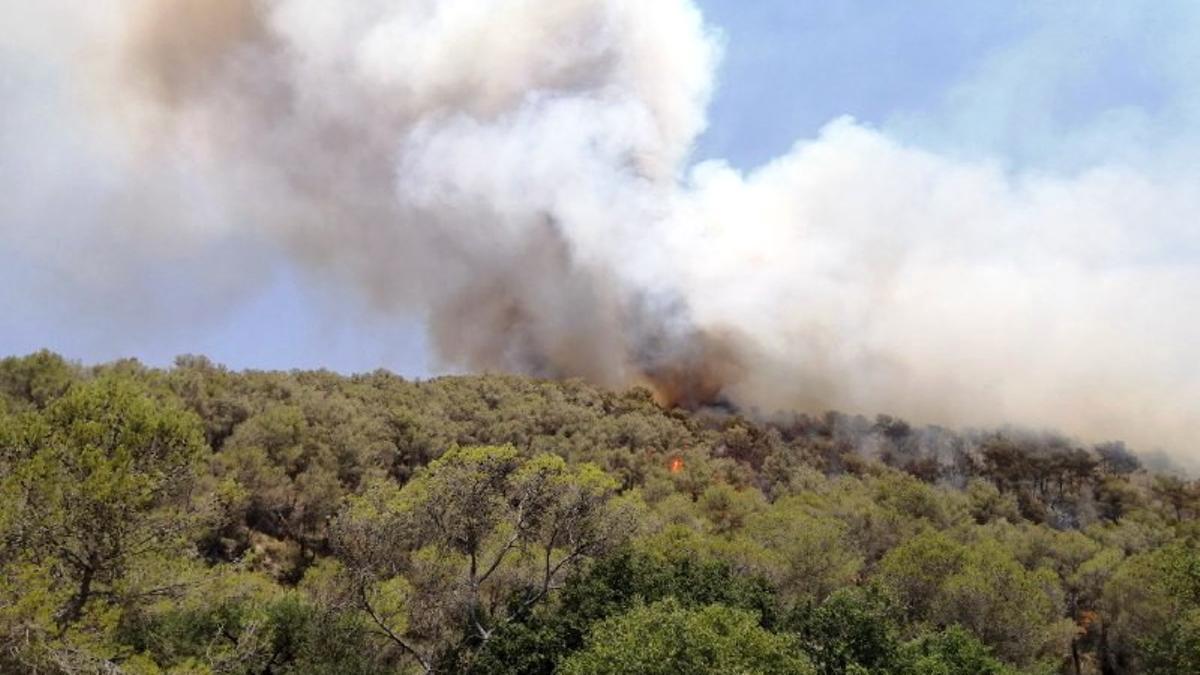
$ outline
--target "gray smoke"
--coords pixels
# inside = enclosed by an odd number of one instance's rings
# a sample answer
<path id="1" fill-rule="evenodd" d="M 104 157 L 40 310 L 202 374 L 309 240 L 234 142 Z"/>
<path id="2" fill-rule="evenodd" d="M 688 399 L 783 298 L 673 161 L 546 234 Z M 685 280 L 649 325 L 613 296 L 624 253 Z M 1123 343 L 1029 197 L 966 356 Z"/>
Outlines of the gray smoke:
<path id="1" fill-rule="evenodd" d="M 440 357 L 451 366 L 587 378 L 605 385 L 649 384 L 665 401 L 695 406 L 721 399 L 760 409 L 887 411 L 931 423 L 1051 426 L 1090 437 L 1117 437 L 1184 450 L 1200 429 L 1200 311 L 1200 270 L 1195 259 L 1173 255 L 1183 241 L 1194 246 L 1200 197 L 1194 173 L 1156 174 L 1108 163 L 1065 175 L 1019 174 L 906 146 L 845 118 L 766 166 L 745 174 L 717 161 L 689 166 L 689 151 L 702 130 L 721 44 L 690 0 L 106 0 L 96 8 L 43 14 L 35 23 L 60 26 L 22 48 L 53 56 L 90 110 L 80 134 L 128 182 L 106 192 L 107 223 L 133 230 L 152 253 L 244 240 L 281 249 L 310 270 L 359 290 L 378 311 L 423 317 Z"/>

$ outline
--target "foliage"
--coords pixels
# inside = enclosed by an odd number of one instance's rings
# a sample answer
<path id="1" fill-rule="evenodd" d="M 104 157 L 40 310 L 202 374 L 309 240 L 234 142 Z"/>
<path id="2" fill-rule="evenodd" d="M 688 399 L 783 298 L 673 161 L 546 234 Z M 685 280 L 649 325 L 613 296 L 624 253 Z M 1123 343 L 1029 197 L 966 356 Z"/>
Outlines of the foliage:
<path id="1" fill-rule="evenodd" d="M 3 479 L 3 547 L 0 561 L 6 572 L 0 594 L 26 596 L 0 613 L 0 623 L 9 642 L 18 633 L 41 638 L 34 644 L 9 646 L 19 660 L 25 646 L 33 646 L 32 659 L 65 657 L 58 643 L 68 635 L 89 643 L 111 630 L 114 611 L 175 590 L 174 580 L 160 578 L 150 567 L 163 565 L 162 556 L 185 553 L 197 506 L 188 499 L 204 452 L 197 418 L 181 409 L 155 401 L 136 384 L 119 377 L 107 377 L 73 388 L 39 412 L 26 414 L 11 424 L 4 451 L 8 472 Z M 88 644 L 80 658 L 105 660 L 109 649 Z M 48 649 L 49 656 L 35 654 Z"/>
<path id="2" fill-rule="evenodd" d="M 335 528 L 338 552 L 348 564 L 349 581 L 361 610 L 393 642 L 431 671 L 437 652 L 458 646 L 444 628 L 461 623 L 467 627 L 462 640 L 475 645 L 488 642 L 499 627 L 545 599 L 575 566 L 620 544 L 634 524 L 622 500 L 612 499 L 618 484 L 592 464 L 570 468 L 562 458 L 548 453 L 525 459 L 512 447 L 453 448 L 402 488 L 385 484 L 350 502 Z"/>
<path id="3" fill-rule="evenodd" d="M 551 673 L 562 657 L 583 646 L 585 638 L 597 622 L 622 614 L 641 604 L 671 599 L 688 608 L 719 605 L 753 612 L 764 626 L 770 628 L 776 621 L 778 610 L 775 591 L 765 579 L 740 573 L 730 562 L 692 549 L 693 536 L 685 531 L 673 530 L 663 536 L 615 551 L 568 580 L 556 605 L 503 627 L 481 652 L 472 667 L 475 673 Z"/>
<path id="4" fill-rule="evenodd" d="M 851 672 L 881 672 L 894 667 L 899 658 L 899 643 L 896 626 L 891 617 L 891 607 L 874 589 L 856 589 L 846 588 L 836 592 L 819 605 L 797 607 L 789 618 L 788 625 L 799 637 L 821 675 Z"/>
<path id="5" fill-rule="evenodd" d="M 491 375 L 411 382 L 382 371 L 349 377 L 327 372 L 233 372 L 194 355 L 163 371 L 128 360 L 91 368 L 42 352 L 0 361 L 0 672 L 68 673 L 745 672 L 884 673 L 1169 673 L 1200 670 L 1200 484 L 1179 475 L 1152 475 L 1122 443 L 1087 445 L 1057 435 L 1016 430 L 958 432 L 888 417 L 777 415 L 765 420 L 728 412 L 665 410 L 643 389 L 615 393 L 583 384 Z"/>
<path id="6" fill-rule="evenodd" d="M 813 672 L 806 659 L 794 650 L 788 637 L 771 633 L 761 628 L 753 614 L 719 605 L 712 605 L 697 609 L 686 609 L 672 598 L 651 605 L 636 607 L 625 614 L 603 621 L 594 628 L 584 649 L 564 661 L 561 671 L 564 675 L 593 675 L 635 673 L 670 675 L 676 673 L 716 674 L 721 673 L 803 674 Z"/>
<path id="7" fill-rule="evenodd" d="M 959 626 L 953 626 L 941 632 L 926 634 L 903 647 L 900 661 L 904 664 L 898 670 L 906 675 L 1011 675 L 1016 671 L 995 658 L 984 644 L 970 632 Z"/>

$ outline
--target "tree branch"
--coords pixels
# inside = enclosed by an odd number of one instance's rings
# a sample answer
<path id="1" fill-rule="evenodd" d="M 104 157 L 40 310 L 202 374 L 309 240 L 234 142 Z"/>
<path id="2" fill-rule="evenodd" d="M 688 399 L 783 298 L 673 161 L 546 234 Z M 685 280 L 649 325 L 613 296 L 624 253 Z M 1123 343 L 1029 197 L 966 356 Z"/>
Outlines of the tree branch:
<path id="1" fill-rule="evenodd" d="M 391 630 L 371 606 L 366 591 L 366 585 L 359 585 L 359 592 L 360 598 L 364 610 L 379 628 L 383 634 L 403 650 L 417 660 L 426 673 L 432 673 L 433 669 L 430 663 L 413 648 Z"/>

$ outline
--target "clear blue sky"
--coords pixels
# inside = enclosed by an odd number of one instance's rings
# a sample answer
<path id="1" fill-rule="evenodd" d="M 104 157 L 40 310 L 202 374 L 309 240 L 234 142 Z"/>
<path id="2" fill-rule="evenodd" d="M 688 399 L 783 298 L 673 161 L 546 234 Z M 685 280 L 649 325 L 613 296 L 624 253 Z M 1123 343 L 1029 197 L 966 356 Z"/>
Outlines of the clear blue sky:
<path id="1" fill-rule="evenodd" d="M 1142 162 L 1194 146 L 1200 100 L 1199 2 L 1064 2 L 1052 3 L 931 1 L 896 3 L 861 0 L 700 0 L 707 19 L 724 33 L 726 49 L 708 130 L 696 150 L 697 159 L 720 158 L 746 169 L 773 158 L 838 116 L 849 115 L 907 142 L 948 153 L 990 158 L 1007 166 L 1068 172 L 1099 161 Z M 428 358 L 418 319 L 370 317 L 350 298 L 335 297 L 269 255 L 249 256 L 269 280 L 259 295 L 231 309 L 214 308 L 193 298 L 184 273 L 189 261 L 173 261 L 154 271 L 137 271 L 158 298 L 174 299 L 173 317 L 209 311 L 212 320 L 127 323 L 140 310 L 134 298 L 125 308 L 96 307 L 84 312 L 52 291 L 54 272 L 0 244 L 0 354 L 24 353 L 44 346 L 89 362 L 130 355 L 160 365 L 180 353 L 202 353 L 235 367 L 279 368 L 324 366 L 347 372 L 385 367 L 410 375 L 428 375 Z M 0 101 L 0 132 L 16 134 L 22 116 L 37 116 L 37 106 Z M 0 91 L 20 78 L 38 76 L 10 61 L 0 69 Z M 0 143 L 0 172 L 27 171 L 27 158 L 6 156 Z"/>

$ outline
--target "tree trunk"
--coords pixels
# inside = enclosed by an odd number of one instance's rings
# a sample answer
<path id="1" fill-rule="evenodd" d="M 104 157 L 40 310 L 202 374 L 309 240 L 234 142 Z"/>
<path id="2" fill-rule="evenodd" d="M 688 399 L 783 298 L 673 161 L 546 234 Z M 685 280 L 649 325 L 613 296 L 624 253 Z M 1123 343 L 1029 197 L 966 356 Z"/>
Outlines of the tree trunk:
<path id="1" fill-rule="evenodd" d="M 1113 655 L 1111 653 L 1107 638 L 1107 629 L 1102 626 L 1101 629 L 1098 650 L 1101 671 L 1102 675 L 1118 675 L 1118 671 L 1115 667 Z"/>
<path id="2" fill-rule="evenodd" d="M 65 632 L 69 626 L 79 620 L 86 604 L 90 597 L 92 584 L 95 571 L 93 565 L 84 568 L 78 591 L 71 599 L 64 610 L 59 621 L 60 632 Z"/>

